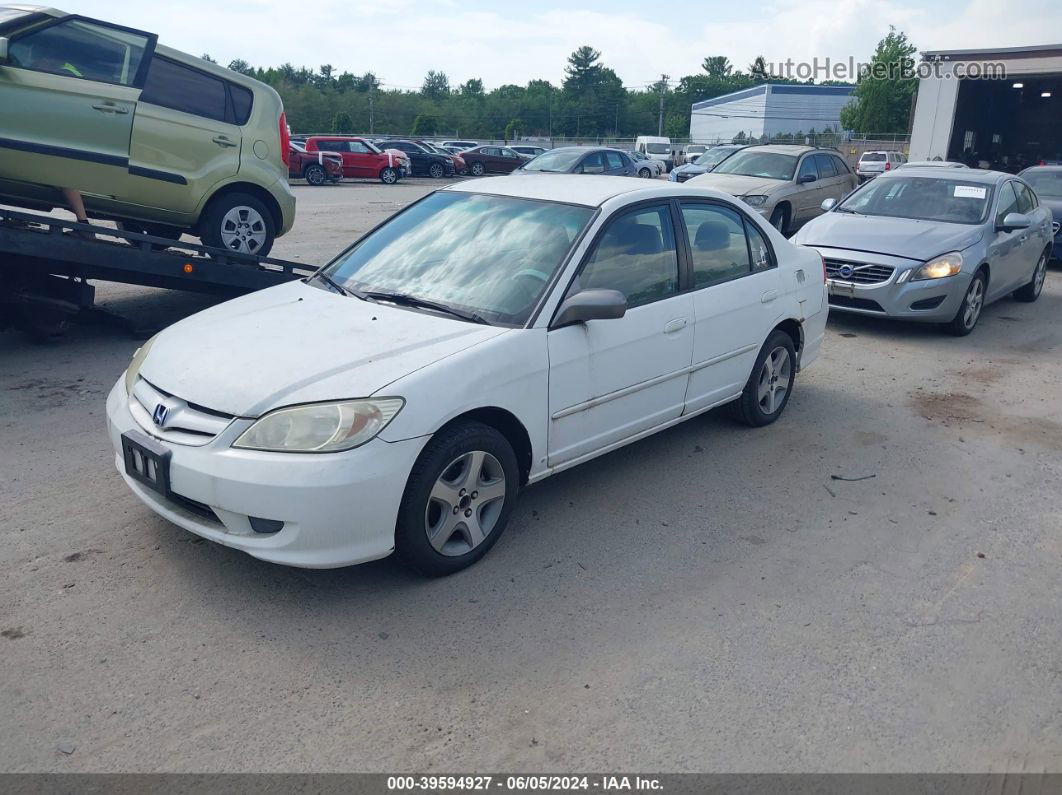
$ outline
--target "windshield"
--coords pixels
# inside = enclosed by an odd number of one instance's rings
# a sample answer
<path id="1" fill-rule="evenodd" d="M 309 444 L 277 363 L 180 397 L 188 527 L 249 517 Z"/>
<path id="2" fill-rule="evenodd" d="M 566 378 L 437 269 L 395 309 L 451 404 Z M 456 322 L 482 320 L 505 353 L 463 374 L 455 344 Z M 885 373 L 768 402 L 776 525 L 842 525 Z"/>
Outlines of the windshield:
<path id="1" fill-rule="evenodd" d="M 841 203 L 836 209 L 841 212 L 851 211 L 857 214 L 967 224 L 977 224 L 984 221 L 992 198 L 992 186 L 954 178 L 912 176 L 880 178 L 868 183 Z"/>
<path id="2" fill-rule="evenodd" d="M 433 194 L 394 217 L 324 269 L 333 281 L 352 291 L 369 292 L 387 291 L 404 294 L 478 314 L 487 320 L 505 325 L 523 325 L 572 245 L 593 214 L 592 208 L 532 200 L 444 190 Z"/>
<path id="3" fill-rule="evenodd" d="M 1022 177 L 1034 190 L 1040 197 L 1058 198 L 1062 198 L 1062 170 L 1056 171 L 1027 172 Z"/>
<path id="4" fill-rule="evenodd" d="M 645 146 L 647 152 L 654 154 L 669 154 L 670 150 L 669 145 L 665 143 L 646 143 Z"/>
<path id="5" fill-rule="evenodd" d="M 524 165 L 522 169 L 526 171 L 561 172 L 566 172 L 580 159 L 585 155 L 587 151 L 576 149 L 569 149 L 565 150 L 551 150 L 538 156 Z"/>
<path id="6" fill-rule="evenodd" d="M 717 167 L 713 173 L 723 173 L 759 177 L 780 180 L 792 180 L 797 161 L 797 156 L 770 152 L 748 151 L 741 151 L 728 158 Z"/>
<path id="7" fill-rule="evenodd" d="M 738 150 L 721 148 L 709 150 L 695 159 L 694 164 L 699 166 L 710 167 L 717 165 Z"/>

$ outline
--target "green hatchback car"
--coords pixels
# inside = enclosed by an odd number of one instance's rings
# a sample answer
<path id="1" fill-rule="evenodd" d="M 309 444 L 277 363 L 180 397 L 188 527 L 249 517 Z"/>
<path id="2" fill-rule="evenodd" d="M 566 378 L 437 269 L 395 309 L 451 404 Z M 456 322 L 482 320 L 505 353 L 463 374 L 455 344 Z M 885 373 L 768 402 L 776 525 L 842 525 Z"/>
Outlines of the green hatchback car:
<path id="1" fill-rule="evenodd" d="M 81 190 L 89 216 L 117 221 L 122 228 L 176 239 L 183 233 L 195 234 L 207 245 L 264 256 L 276 238 L 292 228 L 296 200 L 287 183 L 288 130 L 281 99 L 273 89 L 249 77 L 158 44 L 156 35 L 44 7 L 0 4 L 0 202 L 46 210 L 62 205 L 61 188 Z"/>

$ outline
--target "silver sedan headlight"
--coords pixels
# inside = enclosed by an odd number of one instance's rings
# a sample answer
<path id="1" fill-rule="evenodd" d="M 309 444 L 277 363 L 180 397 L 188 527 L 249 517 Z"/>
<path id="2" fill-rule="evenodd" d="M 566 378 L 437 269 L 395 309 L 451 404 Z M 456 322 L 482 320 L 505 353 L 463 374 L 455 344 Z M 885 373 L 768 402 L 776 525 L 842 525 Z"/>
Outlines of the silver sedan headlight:
<path id="1" fill-rule="evenodd" d="M 741 198 L 745 203 L 752 207 L 762 207 L 766 202 L 768 197 L 765 195 L 748 195 Z"/>
<path id="2" fill-rule="evenodd" d="M 910 280 L 927 280 L 944 278 L 955 275 L 960 272 L 963 264 L 963 258 L 960 252 L 951 252 L 935 258 L 927 262 L 913 271 Z"/>
<path id="3" fill-rule="evenodd" d="M 365 399 L 309 404 L 278 409 L 263 416 L 252 425 L 233 443 L 233 447 L 271 452 L 322 453 L 345 451 L 366 443 L 379 434 L 397 414 L 404 404 L 403 398 Z"/>
<path id="4" fill-rule="evenodd" d="M 156 334 L 135 351 L 125 373 L 125 386 L 127 394 L 131 394 L 141 367 L 158 335 Z"/>

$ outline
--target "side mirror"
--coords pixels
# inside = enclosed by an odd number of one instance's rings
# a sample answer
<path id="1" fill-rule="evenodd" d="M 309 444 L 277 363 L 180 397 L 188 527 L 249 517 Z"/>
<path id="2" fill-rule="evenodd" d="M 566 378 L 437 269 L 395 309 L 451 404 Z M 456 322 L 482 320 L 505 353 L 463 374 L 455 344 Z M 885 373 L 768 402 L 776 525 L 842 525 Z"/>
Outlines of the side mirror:
<path id="1" fill-rule="evenodd" d="M 1025 214 L 1021 213 L 1011 212 L 1004 217 L 1002 225 L 998 228 L 1003 231 L 1008 232 L 1030 228 L 1031 224 L 1031 219 Z"/>
<path id="2" fill-rule="evenodd" d="M 827 198 L 821 203 L 820 207 L 824 212 L 828 212 L 832 209 L 837 205 L 837 200 L 834 198 Z"/>
<path id="3" fill-rule="evenodd" d="M 624 316 L 627 308 L 627 299 L 620 291 L 607 289 L 585 289 L 564 300 L 559 309 L 551 328 L 557 328 L 600 319 L 616 319 Z"/>
<path id="4" fill-rule="evenodd" d="M 805 174 L 798 179 L 798 184 L 804 184 L 813 182 L 817 181 L 817 176 L 814 174 Z"/>
<path id="5" fill-rule="evenodd" d="M 9 44 L 9 40 L 5 37 L 0 37 L 0 63 L 5 63 L 8 59 Z"/>

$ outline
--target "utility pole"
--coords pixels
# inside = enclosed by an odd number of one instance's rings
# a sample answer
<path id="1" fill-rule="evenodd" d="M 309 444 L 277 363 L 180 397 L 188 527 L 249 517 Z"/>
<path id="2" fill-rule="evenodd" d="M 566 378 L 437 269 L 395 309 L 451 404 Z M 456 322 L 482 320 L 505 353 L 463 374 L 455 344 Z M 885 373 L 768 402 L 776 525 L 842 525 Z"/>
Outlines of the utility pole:
<path id="1" fill-rule="evenodd" d="M 370 135 L 374 134 L 374 99 L 376 80 L 374 76 L 370 82 L 368 98 L 369 108 L 369 131 Z"/>
<path id="2" fill-rule="evenodd" d="M 665 98 L 668 87 L 669 76 L 662 73 L 660 84 L 660 99 L 658 125 L 658 136 L 662 136 L 664 128 L 664 116 Z"/>

